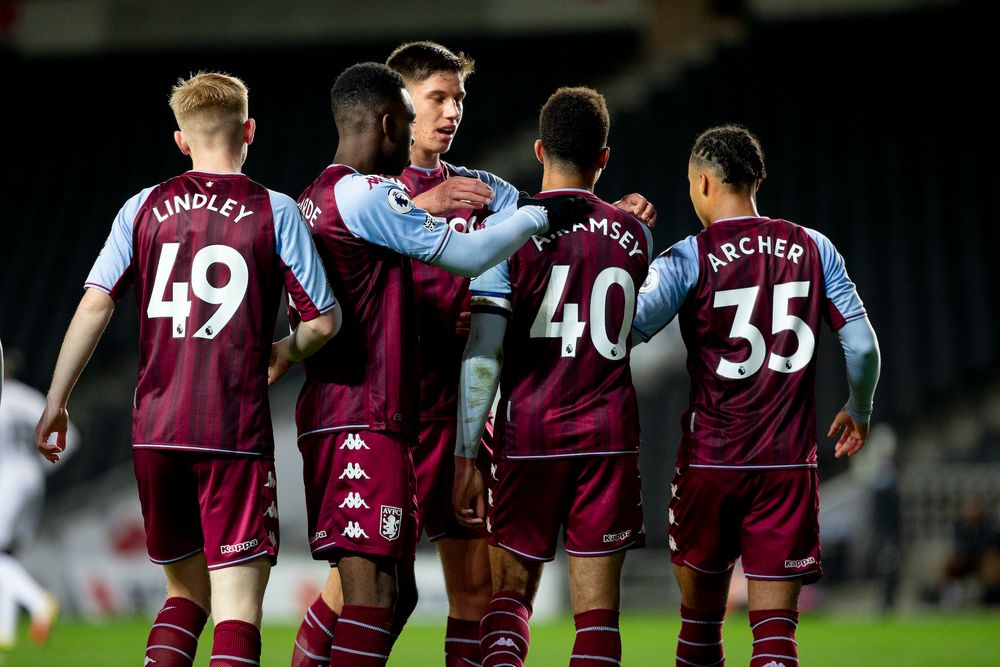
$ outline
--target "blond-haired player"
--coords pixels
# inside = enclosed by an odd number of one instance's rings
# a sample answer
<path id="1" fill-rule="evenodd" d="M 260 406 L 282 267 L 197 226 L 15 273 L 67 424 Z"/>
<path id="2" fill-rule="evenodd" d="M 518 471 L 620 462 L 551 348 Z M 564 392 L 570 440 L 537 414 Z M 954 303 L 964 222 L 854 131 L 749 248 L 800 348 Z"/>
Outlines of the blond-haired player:
<path id="1" fill-rule="evenodd" d="M 272 435 L 267 395 L 269 363 L 289 363 L 317 351 L 338 329 L 341 315 L 305 223 L 292 199 L 259 185 L 240 172 L 256 127 L 248 112 L 248 91 L 241 80 L 221 73 L 203 72 L 178 82 L 169 101 L 180 129 L 173 134 L 180 152 L 191 157 L 193 169 L 137 194 L 118 213 L 107 241 L 87 279 L 85 293 L 64 340 L 43 414 L 36 429 L 36 447 L 48 460 L 58 460 L 65 438 L 68 398 L 122 295 L 133 284 L 139 311 L 140 362 L 133 408 L 132 444 L 150 559 L 164 567 L 168 598 L 150 630 L 144 665 L 191 666 L 209 610 L 216 621 L 210 667 L 259 665 L 261 606 L 265 586 L 278 550 L 278 523 Z M 272 345 L 271 338 L 283 286 L 304 322 L 292 335 Z"/>

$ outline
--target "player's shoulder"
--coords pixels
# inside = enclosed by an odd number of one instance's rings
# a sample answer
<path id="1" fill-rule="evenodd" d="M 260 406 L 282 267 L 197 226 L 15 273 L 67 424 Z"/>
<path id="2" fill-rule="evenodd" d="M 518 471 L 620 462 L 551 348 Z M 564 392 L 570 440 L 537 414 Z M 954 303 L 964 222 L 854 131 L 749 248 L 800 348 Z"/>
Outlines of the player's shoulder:
<path id="1" fill-rule="evenodd" d="M 355 172 L 346 176 L 337 182 L 335 190 L 338 207 L 343 215 L 365 211 L 389 210 L 402 214 L 410 212 L 414 206 L 404 187 L 394 180 L 379 175 L 368 175 Z"/>
<path id="2" fill-rule="evenodd" d="M 295 200 L 287 194 L 267 188 L 264 188 L 267 192 L 272 210 L 275 215 L 289 213 L 294 215 L 299 211 L 298 206 Z"/>

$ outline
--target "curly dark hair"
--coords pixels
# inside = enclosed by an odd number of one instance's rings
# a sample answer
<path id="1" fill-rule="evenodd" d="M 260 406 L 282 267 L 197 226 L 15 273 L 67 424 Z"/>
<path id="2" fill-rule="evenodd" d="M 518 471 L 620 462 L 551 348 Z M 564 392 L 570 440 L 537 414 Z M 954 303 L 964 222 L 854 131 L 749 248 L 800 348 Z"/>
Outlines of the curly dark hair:
<path id="1" fill-rule="evenodd" d="M 757 137 L 745 127 L 734 123 L 710 128 L 701 133 L 695 140 L 691 153 L 691 161 L 715 168 L 721 175 L 723 182 L 737 186 L 752 186 L 766 178 L 766 173 L 763 150 Z"/>
<path id="2" fill-rule="evenodd" d="M 405 86 L 402 77 L 396 72 L 383 64 L 374 62 L 365 62 L 353 65 L 342 72 L 336 80 L 331 90 L 331 107 L 337 127 L 341 129 L 367 127 L 376 122 L 395 104 L 402 103 L 402 90 Z"/>
<path id="3" fill-rule="evenodd" d="M 593 167 L 601 150 L 606 147 L 610 124 L 610 119 L 604 96 L 593 89 L 586 87 L 562 87 L 551 95 L 541 110 L 539 120 L 540 137 L 545 152 L 549 158 L 582 170 Z"/>
<path id="4" fill-rule="evenodd" d="M 461 52 L 456 54 L 442 45 L 431 41 L 417 41 L 403 44 L 395 49 L 386 61 L 386 65 L 400 74 L 408 83 L 420 83 L 438 72 L 455 72 L 463 81 L 475 71 L 475 61 Z"/>

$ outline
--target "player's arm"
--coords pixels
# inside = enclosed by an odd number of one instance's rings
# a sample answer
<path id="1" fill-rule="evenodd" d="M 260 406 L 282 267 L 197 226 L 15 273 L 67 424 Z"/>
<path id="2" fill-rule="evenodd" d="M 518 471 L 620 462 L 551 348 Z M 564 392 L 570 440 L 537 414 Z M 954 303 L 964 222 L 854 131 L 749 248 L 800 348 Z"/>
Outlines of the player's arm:
<path id="1" fill-rule="evenodd" d="M 634 344 L 646 342 L 671 322 L 698 281 L 699 267 L 696 237 L 690 236 L 675 244 L 652 262 L 646 279 L 639 290 L 635 316 L 632 328 L 632 339 Z"/>
<path id="2" fill-rule="evenodd" d="M 60 459 L 60 454 L 65 447 L 69 422 L 67 406 L 71 393 L 98 343 L 114 311 L 115 302 L 109 295 L 95 288 L 90 288 L 85 293 L 67 330 L 58 358 L 43 413 L 35 429 L 35 447 L 43 457 L 54 463 Z M 49 443 L 49 436 L 56 433 L 56 443 Z"/>
<path id="3" fill-rule="evenodd" d="M 475 465 L 481 444 L 482 436 L 498 387 L 503 361 L 503 345 L 510 308 L 509 264 L 505 261 L 494 267 L 475 280 L 471 292 L 472 314 L 469 337 L 463 356 L 460 373 L 457 431 L 455 453 L 455 473 L 452 498 L 457 520 L 468 526 L 481 526 L 485 513 L 482 478 Z"/>
<path id="4" fill-rule="evenodd" d="M 811 229 L 805 229 L 817 247 L 822 266 L 825 293 L 827 300 L 828 320 L 836 331 L 845 355 L 850 393 L 848 401 L 835 417 L 828 432 L 829 437 L 837 437 L 835 457 L 852 456 L 862 449 L 866 441 L 873 407 L 873 397 L 880 372 L 880 353 L 876 336 L 854 284 L 848 276 L 843 258 L 827 237 Z"/>
<path id="5" fill-rule="evenodd" d="M 434 217 L 414 205 L 404 191 L 392 182 L 357 175 L 340 180 L 335 187 L 335 194 L 343 220 L 352 233 L 374 244 L 389 248 L 399 253 L 466 277 L 477 276 L 514 252 L 532 236 L 569 224 L 580 216 L 587 205 L 585 199 L 572 197 L 553 198 L 511 210 L 502 221 L 474 234 L 455 234 L 444 219 Z"/>
<path id="6" fill-rule="evenodd" d="M 273 344 L 268 367 L 268 384 L 272 384 L 285 374 L 292 364 L 315 353 L 336 334 L 342 323 L 342 311 L 334 296 L 321 260 L 307 225 L 294 201 L 282 194 L 269 191 L 275 225 L 276 251 L 281 261 L 284 282 L 289 301 L 297 313 L 300 323 L 289 335 Z"/>
<path id="7" fill-rule="evenodd" d="M 52 462 L 58 461 L 65 447 L 69 424 L 67 406 L 70 395 L 99 341 L 113 313 L 116 304 L 130 286 L 132 279 L 132 229 L 134 221 L 143 204 L 154 188 L 148 188 L 128 200 L 117 214 L 108 237 L 84 284 L 86 290 L 67 331 L 57 361 L 51 386 L 46 399 L 46 406 L 35 430 L 36 448 L 42 456 Z M 47 442 L 53 432 L 57 435 L 55 444 Z"/>
<path id="8" fill-rule="evenodd" d="M 845 356 L 850 394 L 848 401 L 835 417 L 828 432 L 829 437 L 838 437 L 835 449 L 835 457 L 852 456 L 862 449 L 867 439 L 870 420 L 873 408 L 873 397 L 880 373 L 880 352 L 876 335 L 867 317 L 863 316 L 846 323 L 837 333 Z"/>

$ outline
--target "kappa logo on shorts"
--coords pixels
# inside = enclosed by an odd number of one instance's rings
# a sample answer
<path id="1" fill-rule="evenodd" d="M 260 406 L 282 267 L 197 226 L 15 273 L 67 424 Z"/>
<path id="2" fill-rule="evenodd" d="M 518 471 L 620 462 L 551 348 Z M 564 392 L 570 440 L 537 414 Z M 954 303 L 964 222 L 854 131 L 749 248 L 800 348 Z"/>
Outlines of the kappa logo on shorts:
<path id="1" fill-rule="evenodd" d="M 328 537 L 328 533 L 325 531 L 316 531 L 311 542 L 315 542 L 321 539 Z"/>
<path id="2" fill-rule="evenodd" d="M 342 502 L 338 507 L 343 508 L 358 509 L 362 507 L 368 509 L 369 507 L 363 498 L 356 492 L 349 492 Z"/>
<path id="3" fill-rule="evenodd" d="M 275 502 L 272 502 L 269 507 L 265 510 L 264 515 L 269 518 L 276 519 L 278 518 L 278 511 Z"/>
<path id="4" fill-rule="evenodd" d="M 673 536 L 668 536 L 668 539 L 669 547 L 671 551 L 675 552 L 679 551 L 678 547 Z"/>
<path id="5" fill-rule="evenodd" d="M 148 656 L 145 656 L 144 663 L 143 662 L 144 667 L 145 667 L 151 664 L 157 664 L 156 660 Z"/>
<path id="6" fill-rule="evenodd" d="M 229 554 L 242 552 L 258 546 L 259 542 L 256 538 L 250 540 L 235 544 L 220 545 L 220 554 Z"/>
<path id="7" fill-rule="evenodd" d="M 267 479 L 264 485 L 265 488 L 276 488 L 276 480 L 272 471 L 269 470 L 267 474 Z"/>
<path id="8" fill-rule="evenodd" d="M 786 667 L 785 663 L 781 662 L 780 663 L 776 661 L 771 661 L 764 665 L 763 667 Z"/>
<path id="9" fill-rule="evenodd" d="M 346 478 L 354 480 L 363 478 L 366 479 L 370 479 L 370 478 L 361 467 L 359 463 L 352 463 L 348 462 L 339 479 L 343 479 Z"/>
<path id="10" fill-rule="evenodd" d="M 816 558 L 811 556 L 804 559 L 792 560 L 786 560 L 783 566 L 787 569 L 800 569 L 807 566 L 816 564 Z"/>
<path id="11" fill-rule="evenodd" d="M 505 637 L 501 637 L 493 643 L 490 647 L 491 648 L 498 646 L 507 647 L 516 647 L 516 643 L 512 639 Z"/>
<path id="12" fill-rule="evenodd" d="M 272 547 L 277 548 L 278 544 L 277 538 L 273 531 L 269 531 L 268 533 L 268 537 L 271 543 Z"/>
<path id="13" fill-rule="evenodd" d="M 678 488 L 677 484 L 671 484 L 670 486 L 671 492 L 671 494 L 673 498 L 677 498 L 679 497 L 677 493 L 678 489 Z"/>
<path id="14" fill-rule="evenodd" d="M 340 447 L 341 450 L 346 448 L 350 450 L 355 451 L 362 449 L 370 449 L 366 444 L 359 434 L 348 434 L 344 441 Z"/>
<path id="15" fill-rule="evenodd" d="M 349 521 L 346 527 L 342 533 L 342 535 L 353 539 L 363 538 L 368 539 L 369 537 L 365 531 L 360 526 L 358 522 Z"/>
<path id="16" fill-rule="evenodd" d="M 676 525 L 675 517 L 674 512 L 672 508 L 668 508 L 668 525 Z"/>
<path id="17" fill-rule="evenodd" d="M 632 535 L 632 530 L 630 529 L 618 533 L 610 534 L 605 534 L 603 537 L 603 543 L 612 543 L 617 542 L 628 539 Z"/>
<path id="18" fill-rule="evenodd" d="M 393 541 L 399 537 L 403 512 L 401 508 L 392 506 L 388 506 L 382 505 L 380 519 L 380 533 L 386 540 Z"/>

